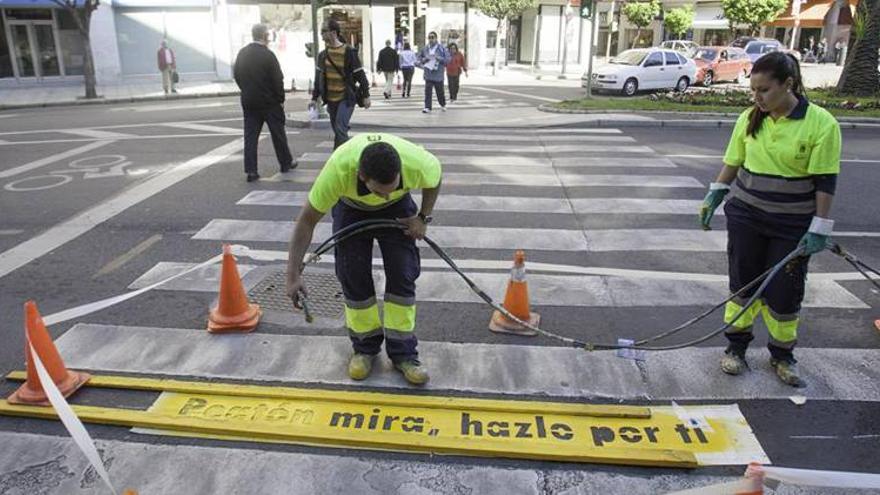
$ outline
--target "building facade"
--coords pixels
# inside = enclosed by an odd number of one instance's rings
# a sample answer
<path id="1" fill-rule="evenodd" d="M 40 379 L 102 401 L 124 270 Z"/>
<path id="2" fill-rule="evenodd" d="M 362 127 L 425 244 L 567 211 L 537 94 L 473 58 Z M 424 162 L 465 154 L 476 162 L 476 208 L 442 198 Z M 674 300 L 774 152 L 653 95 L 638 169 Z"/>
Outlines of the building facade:
<path id="1" fill-rule="evenodd" d="M 91 19 L 91 42 L 99 85 L 141 79 L 159 81 L 156 52 L 164 39 L 176 54 L 178 71 L 183 80 L 229 80 L 236 52 L 251 41 L 250 27 L 259 21 L 270 26 L 270 47 L 280 60 L 287 82 L 304 89 L 311 82 L 313 61 L 306 55 L 306 44 L 312 40 L 311 5 L 302 0 L 259 3 L 247 0 L 103 0 Z M 341 21 L 347 42 L 359 48 L 365 67 L 374 68 L 378 51 L 399 34 L 416 48 L 425 45 L 429 31 L 436 31 L 442 43 L 455 42 L 467 58 L 469 68 L 484 68 L 493 65 L 498 23 L 461 0 L 350 0 L 343 2 L 324 2 L 318 13 L 318 24 L 329 17 Z M 83 43 L 69 14 L 50 0 L 0 0 L 0 85 L 33 85 L 82 81 L 84 57 Z M 577 4 L 568 5 L 566 0 L 536 0 L 536 5 L 511 22 L 503 38 L 501 62 L 552 65 L 561 64 L 563 55 L 571 65 L 586 64 L 590 38 L 590 21 L 579 18 Z"/>
<path id="2" fill-rule="evenodd" d="M 251 41 L 250 27 L 259 21 L 270 26 L 270 47 L 279 58 L 288 84 L 305 90 L 313 77 L 312 61 L 306 54 L 306 44 L 312 40 L 311 6 L 303 0 L 260 3 L 249 0 L 104 0 L 92 16 L 91 41 L 99 83 L 123 83 L 132 79 L 160 80 L 155 54 L 164 38 L 175 52 L 182 80 L 229 80 L 236 52 Z M 341 21 L 347 42 L 359 48 L 365 68 L 374 68 L 377 54 L 388 39 L 394 41 L 400 36 L 417 48 L 424 45 L 429 31 L 436 31 L 442 43 L 454 42 L 466 56 L 469 68 L 488 68 L 494 63 L 498 23 L 461 0 L 326 0 L 318 11 L 318 23 L 330 17 Z M 559 66 L 564 60 L 573 70 L 586 65 L 591 39 L 597 44 L 597 56 L 612 56 L 631 47 L 654 46 L 669 38 L 659 18 L 644 30 L 630 24 L 621 11 L 621 0 L 600 1 L 598 5 L 598 32 L 591 32 L 591 22 L 578 16 L 580 0 L 535 0 L 535 6 L 511 21 L 503 39 L 501 63 L 533 64 L 540 67 Z M 82 81 L 85 48 L 71 16 L 50 0 L 0 0 L 0 85 L 33 85 Z M 794 0 L 794 4 L 774 22 L 765 27 L 763 34 L 802 50 L 824 38 L 828 46 L 848 38 L 855 0 Z M 690 4 L 695 10 L 695 22 L 685 37 L 703 45 L 725 45 L 735 38 L 718 0 L 666 0 L 664 10 Z M 849 6 L 833 9 L 836 2 Z"/>

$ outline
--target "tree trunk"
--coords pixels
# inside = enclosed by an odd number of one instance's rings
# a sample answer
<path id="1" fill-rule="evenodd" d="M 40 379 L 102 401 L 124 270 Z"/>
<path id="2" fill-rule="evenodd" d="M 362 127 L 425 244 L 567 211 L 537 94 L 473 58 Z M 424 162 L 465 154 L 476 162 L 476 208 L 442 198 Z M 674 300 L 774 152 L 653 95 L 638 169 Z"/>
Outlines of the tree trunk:
<path id="1" fill-rule="evenodd" d="M 85 99 L 94 99 L 98 97 L 96 87 L 96 76 L 93 56 L 89 37 L 84 37 L 84 51 L 85 49 L 84 63 Z"/>
<path id="2" fill-rule="evenodd" d="M 79 32 L 83 40 L 85 54 L 84 55 L 84 65 L 85 99 L 93 99 L 97 98 L 96 81 L 94 61 L 90 40 L 90 24 L 92 9 L 88 3 L 80 9 L 67 7 L 77 26 Z"/>
<path id="3" fill-rule="evenodd" d="M 838 92 L 848 95 L 870 96 L 876 94 L 880 91 L 880 73 L 878 73 L 878 48 L 880 48 L 880 0 L 860 0 L 867 3 L 867 27 L 863 37 L 854 41 L 852 49 L 847 59 L 837 87 Z"/>
<path id="4" fill-rule="evenodd" d="M 848 7 L 848 0 L 835 0 L 830 10 L 825 19 L 825 52 L 823 58 L 820 62 L 834 62 L 834 45 L 838 37 L 838 22 L 841 8 Z"/>
<path id="5" fill-rule="evenodd" d="M 500 17 L 497 21 L 496 31 L 495 50 L 493 65 L 492 76 L 496 75 L 496 73 L 499 67 L 501 58 L 500 55 L 501 49 L 501 45 L 502 27 L 504 19 Z"/>
<path id="6" fill-rule="evenodd" d="M 641 27 L 637 27 L 637 34 L 633 41 L 632 46 L 631 44 L 631 49 L 634 49 L 640 38 L 641 34 Z"/>

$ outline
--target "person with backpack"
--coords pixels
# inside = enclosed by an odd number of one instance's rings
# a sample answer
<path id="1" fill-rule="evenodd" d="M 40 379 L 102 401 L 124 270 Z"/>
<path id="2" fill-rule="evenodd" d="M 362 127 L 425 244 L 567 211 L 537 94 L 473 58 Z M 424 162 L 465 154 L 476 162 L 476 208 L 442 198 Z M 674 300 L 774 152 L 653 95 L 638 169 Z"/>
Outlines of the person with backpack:
<path id="1" fill-rule="evenodd" d="M 326 104 L 334 134 L 334 150 L 349 139 L 348 132 L 355 105 L 365 108 L 370 108 L 369 83 L 358 55 L 357 49 L 347 45 L 342 41 L 340 24 L 336 20 L 330 19 L 324 22 L 321 29 L 321 35 L 326 47 L 318 56 L 312 100 L 315 104 L 319 98 Z"/>
<path id="2" fill-rule="evenodd" d="M 386 99 L 390 99 L 392 94 L 394 78 L 399 68 L 399 61 L 397 52 L 391 45 L 391 40 L 386 40 L 386 46 L 379 52 L 376 66 L 377 71 L 383 73 L 385 77 L 385 82 L 383 94 Z"/>

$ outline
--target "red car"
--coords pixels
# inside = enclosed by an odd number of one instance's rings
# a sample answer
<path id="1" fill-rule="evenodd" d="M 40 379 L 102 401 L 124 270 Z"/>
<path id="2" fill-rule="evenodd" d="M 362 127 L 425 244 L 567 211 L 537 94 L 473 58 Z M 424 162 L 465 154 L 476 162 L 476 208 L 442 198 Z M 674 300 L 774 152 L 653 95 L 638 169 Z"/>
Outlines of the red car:
<path id="1" fill-rule="evenodd" d="M 753 65 L 746 52 L 740 48 L 725 46 L 707 46 L 699 48 L 694 56 L 694 60 L 697 66 L 696 82 L 708 87 L 716 82 L 725 81 L 734 81 L 741 84 L 751 71 Z"/>

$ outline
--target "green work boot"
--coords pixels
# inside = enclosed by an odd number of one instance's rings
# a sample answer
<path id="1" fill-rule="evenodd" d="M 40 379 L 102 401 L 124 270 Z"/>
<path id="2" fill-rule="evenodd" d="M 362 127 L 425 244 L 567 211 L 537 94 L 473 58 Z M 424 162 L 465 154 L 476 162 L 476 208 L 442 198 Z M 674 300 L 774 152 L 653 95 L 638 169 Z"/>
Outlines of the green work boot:
<path id="1" fill-rule="evenodd" d="M 796 364 L 786 361 L 774 359 L 771 359 L 770 364 L 774 368 L 779 379 L 784 383 L 790 386 L 798 388 L 805 387 L 807 383 L 801 378 L 800 378 Z"/>
<path id="2" fill-rule="evenodd" d="M 348 367 L 348 372 L 351 379 L 358 380 L 365 380 L 371 373 L 374 356 L 373 355 L 363 354 L 355 352 L 350 359 Z"/>
<path id="3" fill-rule="evenodd" d="M 417 360 L 409 360 L 396 363 L 394 363 L 394 367 L 403 374 L 406 380 L 411 384 L 418 385 L 422 385 L 428 382 L 429 376 L 425 367 Z"/>
<path id="4" fill-rule="evenodd" d="M 731 375 L 740 375 L 748 369 L 748 365 L 743 356 L 733 352 L 726 352 L 720 361 L 721 369 L 724 373 Z"/>

